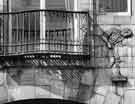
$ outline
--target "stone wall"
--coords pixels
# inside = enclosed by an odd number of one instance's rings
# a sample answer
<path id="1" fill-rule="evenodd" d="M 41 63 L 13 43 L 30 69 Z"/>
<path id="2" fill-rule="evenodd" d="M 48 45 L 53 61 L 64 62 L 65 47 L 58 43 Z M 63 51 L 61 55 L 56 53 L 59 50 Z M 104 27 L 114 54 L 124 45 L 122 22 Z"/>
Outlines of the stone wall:
<path id="1" fill-rule="evenodd" d="M 128 80 L 128 82 L 124 85 L 117 86 L 117 87 L 112 83 L 111 78 L 112 75 L 114 70 L 116 70 L 116 68 L 114 67 L 108 69 L 104 68 L 100 70 L 99 69 L 101 68 L 95 70 L 100 74 L 96 75 L 101 77 L 98 79 L 97 77 L 97 82 L 99 82 L 97 86 L 95 86 L 96 91 L 95 89 L 96 94 L 92 97 L 90 101 L 87 101 L 91 104 L 126 104 L 131 103 L 129 104 L 134 104 L 135 100 L 134 101 L 135 93 L 135 74 L 134 63 L 135 51 L 134 53 L 135 46 L 135 42 L 134 44 L 135 39 L 135 35 L 132 36 L 134 37 L 127 39 L 126 39 L 123 41 L 121 46 L 118 46 L 116 47 L 114 52 L 118 53 L 120 57 L 121 61 L 120 66 L 120 71 L 122 75 L 127 76 Z M 123 29 L 124 28 L 130 28 L 133 32 L 134 35 L 135 33 L 135 11 L 134 0 L 131 0 L 132 4 L 131 5 L 131 15 L 129 16 L 124 16 L 107 14 L 103 14 L 95 16 L 96 18 L 96 29 L 95 33 L 98 35 L 101 35 L 103 31 L 104 32 L 110 29 L 111 28 Z M 99 43 L 99 47 L 100 48 L 95 49 L 96 52 L 96 50 L 98 51 L 96 55 L 94 56 L 102 57 L 104 60 L 101 60 L 97 62 L 95 60 L 96 64 L 101 64 L 101 66 L 104 66 L 109 64 L 105 61 L 106 57 L 101 54 L 105 53 L 101 47 L 102 47 Z M 99 39 L 95 39 L 96 44 L 98 43 Z M 108 57 L 110 59 L 112 59 L 110 55 L 110 58 Z M 107 82 L 106 80 L 108 80 L 108 84 Z M 98 58 L 94 59 L 97 60 Z M 107 61 L 110 62 L 111 64 L 111 61 Z M 104 79 L 101 81 L 99 80 Z M 98 50 L 99 49 L 99 52 Z M 106 76 L 108 77 L 105 77 Z"/>

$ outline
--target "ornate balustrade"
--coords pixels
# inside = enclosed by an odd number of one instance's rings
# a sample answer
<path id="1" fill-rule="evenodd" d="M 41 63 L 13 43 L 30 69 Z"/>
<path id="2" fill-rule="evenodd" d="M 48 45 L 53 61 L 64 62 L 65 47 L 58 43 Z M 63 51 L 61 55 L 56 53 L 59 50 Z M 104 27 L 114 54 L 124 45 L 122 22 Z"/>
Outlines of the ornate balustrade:
<path id="1" fill-rule="evenodd" d="M 79 68 L 84 67 L 88 67 L 90 62 L 90 51 L 91 45 L 89 35 L 89 16 L 88 12 L 78 12 L 70 11 L 50 10 L 33 10 L 29 11 L 14 12 L 8 13 L 0 13 L 1 26 L 0 31 L 1 29 L 0 46 L 1 68 L 14 67 L 19 67 L 17 66 L 23 67 L 28 66 L 45 67 L 47 66 L 56 68 L 56 66 L 65 67 L 74 66 Z M 85 65 L 87 64 L 88 66 Z"/>
<path id="2" fill-rule="evenodd" d="M 15 12 L 9 13 L 2 13 L 0 14 L 1 24 L 1 38 L 0 42 L 1 48 L 1 55 L 3 56 L 28 54 L 39 53 L 53 53 L 68 54 L 89 55 L 90 53 L 90 44 L 88 36 L 89 34 L 89 18 L 88 12 L 76 12 L 70 11 L 50 10 L 32 10 L 30 11 Z"/>

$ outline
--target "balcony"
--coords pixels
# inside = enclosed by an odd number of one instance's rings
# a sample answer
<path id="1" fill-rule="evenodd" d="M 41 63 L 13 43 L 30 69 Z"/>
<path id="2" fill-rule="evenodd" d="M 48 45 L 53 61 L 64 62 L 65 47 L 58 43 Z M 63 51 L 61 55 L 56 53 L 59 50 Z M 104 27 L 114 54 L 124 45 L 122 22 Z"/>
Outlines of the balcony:
<path id="1" fill-rule="evenodd" d="M 90 45 L 86 36 L 88 36 L 89 33 L 88 14 L 87 12 L 76 12 L 70 11 L 50 10 L 30 10 L 32 11 L 27 11 L 10 13 L 6 13 L 0 14 L 0 18 L 2 22 L 1 31 L 1 53 L 0 53 L 2 56 L 13 55 L 29 54 L 38 53 L 48 53 L 69 54 L 89 55 Z"/>
<path id="2" fill-rule="evenodd" d="M 85 66 L 84 64 L 88 58 L 89 61 L 90 55 L 90 48 L 91 46 L 89 36 L 89 16 L 88 12 L 82 12 L 55 10 L 31 10 L 29 11 L 14 12 L 8 13 L 1 13 L 0 15 L 1 25 L 0 50 L 0 54 L 1 60 L 7 60 L 9 61 L 11 67 L 11 63 L 17 64 L 13 61 L 14 58 L 14 61 L 18 58 L 25 61 L 22 65 L 31 63 L 34 61 L 30 62 L 26 61 L 26 59 L 34 60 L 35 59 L 39 61 L 39 59 L 50 60 L 58 59 L 57 60 L 57 64 L 58 66 L 58 62 L 60 66 L 64 65 L 60 62 L 61 59 L 66 60 L 72 59 L 72 62 L 66 62 L 66 65 L 80 65 L 80 63 Z M 41 66 L 41 63 L 39 62 L 38 66 Z M 82 60 L 78 62 L 77 60 Z"/>

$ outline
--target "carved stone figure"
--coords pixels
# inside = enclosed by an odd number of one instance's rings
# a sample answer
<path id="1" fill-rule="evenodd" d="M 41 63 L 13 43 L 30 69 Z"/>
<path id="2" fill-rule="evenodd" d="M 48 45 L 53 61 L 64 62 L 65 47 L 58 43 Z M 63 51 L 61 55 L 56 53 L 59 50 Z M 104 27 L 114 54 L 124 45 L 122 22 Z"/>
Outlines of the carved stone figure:
<path id="1" fill-rule="evenodd" d="M 116 47 L 115 46 L 119 44 L 125 39 L 129 38 L 133 36 L 133 33 L 131 29 L 127 28 L 125 28 L 122 30 L 116 28 L 112 28 L 108 31 L 103 33 L 105 34 L 102 35 L 102 38 L 106 43 L 108 47 L 108 48 L 112 49 Z"/>

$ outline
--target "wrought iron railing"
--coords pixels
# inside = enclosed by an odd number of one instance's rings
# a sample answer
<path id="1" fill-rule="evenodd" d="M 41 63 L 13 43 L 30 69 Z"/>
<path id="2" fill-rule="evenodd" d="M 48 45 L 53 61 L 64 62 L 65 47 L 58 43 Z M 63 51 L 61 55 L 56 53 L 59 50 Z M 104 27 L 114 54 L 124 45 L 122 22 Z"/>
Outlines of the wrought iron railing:
<path id="1" fill-rule="evenodd" d="M 79 54 L 84 55 L 82 54 L 89 55 L 90 53 L 90 45 L 88 35 L 89 37 L 89 17 L 88 12 L 76 12 L 70 11 L 50 10 L 32 10 L 30 11 L 13 12 L 9 13 L 0 13 L 0 18 L 1 22 L 0 31 L 1 35 L 0 36 L 0 47 L 1 55 L 17 55 L 21 54 L 38 53 L 53 53 L 72 54 Z"/>

